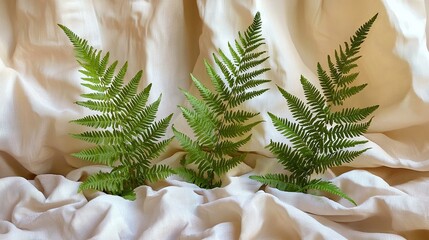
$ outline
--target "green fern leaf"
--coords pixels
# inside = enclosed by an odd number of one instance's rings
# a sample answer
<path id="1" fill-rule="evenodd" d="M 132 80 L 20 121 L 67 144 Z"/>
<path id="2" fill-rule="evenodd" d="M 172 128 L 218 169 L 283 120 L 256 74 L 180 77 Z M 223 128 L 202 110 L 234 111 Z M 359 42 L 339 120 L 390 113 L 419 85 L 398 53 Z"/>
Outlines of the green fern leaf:
<path id="1" fill-rule="evenodd" d="M 376 15 L 359 28 L 350 40 L 350 44 L 346 43 L 337 50 L 334 55 L 335 62 L 328 56 L 329 75 L 318 62 L 317 70 L 321 91 L 304 77 L 300 77 L 306 102 L 278 87 L 278 89 L 285 99 L 295 121 L 278 117 L 271 113 L 268 113 L 276 129 L 289 140 L 290 144 L 271 141 L 267 147 L 290 174 L 289 176 L 283 174 L 260 176 L 255 176 L 251 178 L 266 184 L 287 191 L 295 191 L 306 192 L 311 189 L 324 191 L 337 195 L 350 201 L 356 203 L 333 184 L 319 179 L 311 180 L 311 175 L 315 173 L 319 174 L 324 172 L 329 168 L 350 162 L 367 150 L 367 148 L 359 150 L 358 147 L 368 141 L 356 139 L 367 131 L 371 121 L 361 122 L 374 112 L 379 106 L 374 106 L 363 108 L 346 108 L 339 111 L 333 112 L 331 106 L 340 106 L 347 99 L 361 92 L 368 84 L 363 84 L 355 86 L 350 86 L 358 76 L 359 72 L 352 72 L 357 66 L 357 61 L 361 56 L 356 56 L 371 27 L 377 16 Z"/>
<path id="2" fill-rule="evenodd" d="M 65 26 L 59 25 L 73 44 L 76 58 L 83 69 L 79 70 L 83 75 L 82 85 L 93 91 L 81 95 L 86 101 L 77 101 L 76 104 L 100 113 L 90 115 L 70 122 L 94 128 L 93 130 L 71 135 L 76 138 L 97 145 L 73 154 L 75 157 L 95 163 L 107 165 L 114 167 L 110 173 L 99 173 L 91 176 L 81 184 L 80 189 L 93 189 L 130 198 L 134 198 L 133 190 L 138 186 L 165 178 L 173 173 L 172 169 L 166 166 L 153 165 L 152 160 L 158 157 L 165 149 L 167 145 L 171 142 L 172 138 L 163 139 L 172 117 L 172 115 L 162 119 L 155 121 L 160 102 L 161 96 L 153 103 L 147 104 L 151 87 L 150 83 L 141 93 L 137 91 L 142 75 L 142 71 L 137 72 L 132 79 L 125 84 L 124 80 L 128 66 L 126 62 L 116 73 L 117 61 L 109 65 L 109 53 L 102 55 L 102 51 L 96 49 L 89 45 L 86 40 L 80 38 Z"/>
<path id="3" fill-rule="evenodd" d="M 251 134 L 244 136 L 263 121 L 247 122 L 259 114 L 237 109 L 241 104 L 262 94 L 269 89 L 254 89 L 270 81 L 263 79 L 255 79 L 270 69 L 258 67 L 268 59 L 263 56 L 266 51 L 257 51 L 258 47 L 264 44 L 261 32 L 261 23 L 260 14 L 257 12 L 253 22 L 243 34 L 239 33 L 234 45 L 228 43 L 228 48 L 231 58 L 223 51 L 219 49 L 217 54 L 212 55 L 219 72 L 205 60 L 204 62 L 207 73 L 213 86 L 213 90 L 203 84 L 195 77 L 191 75 L 192 80 L 199 92 L 201 99 L 183 90 L 183 92 L 191 107 L 179 106 L 185 119 L 193 131 L 194 138 L 188 136 L 174 128 L 173 129 L 176 138 L 186 153 L 181 166 L 176 172 L 184 179 L 204 188 L 220 187 L 222 175 L 243 161 L 246 154 L 240 151 L 240 147 L 250 141 Z M 194 164 L 197 169 L 188 169 L 189 164 Z"/>

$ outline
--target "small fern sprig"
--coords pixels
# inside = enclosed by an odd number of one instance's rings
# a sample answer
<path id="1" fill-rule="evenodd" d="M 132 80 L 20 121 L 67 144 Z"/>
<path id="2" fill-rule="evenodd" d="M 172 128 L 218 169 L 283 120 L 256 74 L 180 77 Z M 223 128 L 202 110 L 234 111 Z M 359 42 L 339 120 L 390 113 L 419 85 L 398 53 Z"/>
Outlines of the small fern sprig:
<path id="1" fill-rule="evenodd" d="M 239 32 L 238 37 L 234 44 L 235 48 L 230 43 L 228 46 L 232 59 L 228 58 L 222 50 L 218 50 L 218 55 L 213 54 L 213 58 L 221 73 L 217 73 L 212 65 L 205 61 L 206 70 L 215 89 L 211 90 L 202 84 L 198 79 L 191 75 L 192 80 L 199 92 L 201 99 L 197 98 L 186 91 L 182 91 L 192 107 L 179 106 L 184 117 L 194 133 L 195 140 L 173 127 L 175 137 L 187 153 L 181 162 L 182 166 L 175 170 L 184 179 L 203 188 L 210 188 L 219 187 L 222 183 L 220 179 L 224 174 L 244 160 L 247 154 L 238 150 L 250 140 L 252 135 L 247 133 L 255 126 L 263 121 L 248 121 L 260 114 L 238 109 L 237 108 L 244 102 L 262 94 L 269 89 L 253 90 L 257 87 L 270 81 L 257 78 L 270 68 L 257 68 L 269 57 L 262 57 L 266 52 L 256 50 L 264 44 L 261 32 L 261 21 L 260 14 L 256 13 L 253 22 L 243 34 Z M 196 169 L 189 168 L 191 164 L 196 165 Z"/>
<path id="2" fill-rule="evenodd" d="M 268 113 L 276 129 L 290 141 L 292 146 L 284 143 L 271 141 L 267 147 L 290 174 L 289 176 L 284 174 L 268 174 L 264 176 L 251 176 L 252 179 L 284 191 L 303 192 L 310 190 L 319 190 L 334 194 L 346 199 L 355 204 L 355 202 L 331 182 L 320 179 L 311 179 L 311 175 L 323 173 L 329 168 L 350 162 L 369 148 L 358 150 L 358 146 L 368 141 L 356 139 L 367 131 L 371 121 L 362 122 L 379 107 L 375 106 L 363 108 L 345 108 L 339 111 L 333 111 L 332 106 L 341 106 L 346 99 L 362 91 L 368 84 L 363 84 L 355 86 L 350 86 L 358 76 L 358 72 L 352 72 L 357 66 L 356 61 L 360 58 L 357 54 L 377 16 L 377 14 L 358 29 L 354 36 L 350 38 L 350 46 L 346 41 L 344 48 L 340 46 L 339 51 L 335 51 L 335 64 L 328 55 L 329 76 L 319 62 L 317 66 L 318 77 L 322 88 L 322 92 L 301 75 L 301 82 L 304 92 L 306 103 L 278 86 L 279 90 L 285 99 L 295 121 L 278 117 L 271 113 Z"/>
<path id="3" fill-rule="evenodd" d="M 155 102 L 147 104 L 151 88 L 151 83 L 142 91 L 138 93 L 138 87 L 143 71 L 139 71 L 126 85 L 123 81 L 127 71 L 127 62 L 115 73 L 118 61 L 109 64 L 109 53 L 102 55 L 102 51 L 95 49 L 65 26 L 59 25 L 73 44 L 76 58 L 78 62 L 83 68 L 80 72 L 84 75 L 82 85 L 89 89 L 90 93 L 80 95 L 87 101 L 77 101 L 78 105 L 92 110 L 98 114 L 89 115 L 71 122 L 95 129 L 78 134 L 71 134 L 76 138 L 96 145 L 71 155 L 90 162 L 107 165 L 113 167 L 111 173 L 104 173 L 100 172 L 89 177 L 80 185 L 79 190 L 91 189 L 105 191 L 112 194 L 133 197 L 135 188 L 148 182 L 154 182 L 167 177 L 174 172 L 170 167 L 163 165 L 154 165 L 151 161 L 160 155 L 173 138 L 162 140 L 169 125 L 172 115 L 155 122 L 161 96 Z"/>

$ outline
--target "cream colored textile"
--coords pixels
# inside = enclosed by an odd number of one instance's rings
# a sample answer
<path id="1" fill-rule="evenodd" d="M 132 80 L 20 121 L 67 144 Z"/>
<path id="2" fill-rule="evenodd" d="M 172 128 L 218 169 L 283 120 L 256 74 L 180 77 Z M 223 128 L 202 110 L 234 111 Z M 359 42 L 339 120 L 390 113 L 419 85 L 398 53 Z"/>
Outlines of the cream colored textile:
<path id="1" fill-rule="evenodd" d="M 0 239 L 290 239 L 429 239 L 429 68 L 427 11 L 429 4 L 423 1 L 375 0 L 293 0 L 283 1 L 277 0 L 137 1 L 71 1 L 17 1 L 0 1 L 0 178 Z M 256 11 L 261 12 L 263 33 L 270 58 L 265 65 L 272 67 L 265 77 L 272 80 L 269 92 L 243 105 L 245 109 L 259 111 L 266 122 L 256 127 L 252 141 L 244 147 L 253 152 L 243 164 L 229 172 L 223 187 L 211 190 L 200 189 L 173 176 L 159 184 L 136 188 L 137 200 L 133 202 L 101 193 L 81 194 L 76 192 L 83 175 L 103 169 L 70 157 L 71 153 L 88 146 L 84 143 L 73 139 L 67 134 L 84 130 L 68 122 L 89 113 L 73 104 L 84 90 L 80 85 L 79 68 L 74 58 L 71 45 L 56 24 L 64 24 L 96 47 L 110 52 L 112 59 L 129 62 L 129 76 L 141 69 L 145 70 L 141 88 L 153 83 L 151 101 L 163 94 L 159 113 L 161 117 L 174 113 L 173 122 L 178 129 L 189 131 L 176 106 L 185 102 L 179 87 L 195 92 L 189 77 L 191 72 L 204 83 L 210 83 L 204 71 L 203 58 L 212 62 L 211 52 L 223 48 L 250 24 Z M 261 191 L 259 184 L 249 179 L 249 175 L 278 170 L 279 166 L 265 147 L 270 139 L 281 141 L 282 137 L 273 127 L 266 113 L 270 112 L 283 117 L 290 117 L 285 101 L 276 89 L 278 85 L 303 98 L 299 78 L 301 74 L 317 85 L 316 62 L 326 66 L 326 56 L 352 35 L 357 28 L 377 12 L 378 18 L 361 50 L 359 82 L 369 82 L 367 89 L 346 103 L 355 106 L 380 105 L 366 138 L 371 149 L 353 162 L 343 167 L 332 169 L 327 175 L 359 204 L 355 207 L 345 200 L 295 193 L 282 192 L 271 188 Z M 183 154 L 175 141 L 159 161 L 175 165 Z"/>

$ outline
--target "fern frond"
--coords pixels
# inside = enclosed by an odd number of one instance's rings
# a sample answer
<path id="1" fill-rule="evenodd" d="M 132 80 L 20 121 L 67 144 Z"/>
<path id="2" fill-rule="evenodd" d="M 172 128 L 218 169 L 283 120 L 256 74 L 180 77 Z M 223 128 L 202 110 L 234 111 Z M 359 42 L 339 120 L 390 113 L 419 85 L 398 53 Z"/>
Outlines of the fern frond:
<path id="1" fill-rule="evenodd" d="M 194 134 L 194 139 L 173 128 L 174 135 L 186 153 L 182 166 L 177 172 L 183 178 L 204 188 L 220 187 L 222 175 L 243 161 L 246 154 L 240 151 L 240 147 L 250 141 L 251 134 L 244 136 L 263 121 L 249 121 L 259 114 L 237 109 L 241 104 L 262 94 L 269 89 L 254 89 L 270 81 L 263 79 L 256 79 L 270 69 L 258 67 L 268 58 L 263 56 L 266 52 L 255 50 L 264 43 L 261 33 L 261 20 L 258 12 L 253 22 L 243 34 L 239 33 L 234 45 L 228 42 L 229 57 L 226 52 L 220 49 L 213 56 L 217 69 L 204 60 L 206 71 L 213 86 L 213 90 L 203 84 L 195 77 L 191 75 L 192 80 L 198 91 L 201 99 L 183 90 L 184 94 L 191 107 L 179 106 L 184 117 Z M 187 164 L 196 164 L 197 170 L 187 169 Z"/>
<path id="2" fill-rule="evenodd" d="M 127 61 L 116 73 L 117 61 L 109 65 L 109 52 L 102 57 L 102 52 L 89 45 L 86 40 L 80 38 L 65 26 L 59 25 L 72 42 L 77 60 L 83 69 L 79 70 L 83 75 L 81 84 L 93 91 L 80 95 L 87 101 L 76 101 L 77 104 L 100 113 L 81 118 L 70 122 L 94 128 L 93 130 L 71 135 L 76 138 L 97 145 L 93 147 L 71 154 L 78 158 L 95 163 L 115 166 L 110 173 L 100 173 L 91 176 L 81 185 L 81 189 L 94 189 L 131 198 L 134 196 L 133 189 L 143 184 L 147 181 L 154 181 L 164 178 L 173 173 L 169 167 L 153 165 L 151 161 L 159 156 L 173 138 L 162 139 L 171 120 L 172 115 L 162 119 L 155 121 L 160 102 L 161 96 L 151 104 L 147 104 L 151 87 L 150 83 L 141 93 L 137 91 L 142 75 L 142 71 L 138 71 L 131 80 L 125 83 L 125 78 L 128 66 Z"/>
<path id="3" fill-rule="evenodd" d="M 312 173 L 324 173 L 328 168 L 340 165 L 344 163 L 349 163 L 368 149 L 358 149 L 358 147 L 368 141 L 356 139 L 367 131 L 372 121 L 361 122 L 374 112 L 379 106 L 374 106 L 363 108 L 346 108 L 336 112 L 332 112 L 332 105 L 339 106 L 347 99 L 361 92 L 368 84 L 350 86 L 358 76 L 359 72 L 351 72 L 357 67 L 358 53 L 360 48 L 377 16 L 376 15 L 359 28 L 350 40 L 350 44 L 346 43 L 334 52 L 334 62 L 329 55 L 327 58 L 329 73 L 318 62 L 317 70 L 321 91 L 302 75 L 300 79 L 306 101 L 300 99 L 280 87 L 278 89 L 285 99 L 295 121 L 278 117 L 271 113 L 268 113 L 276 130 L 288 139 L 290 144 L 271 141 L 267 147 L 277 158 L 280 163 L 291 173 L 289 177 L 281 174 L 262 176 L 252 178 L 263 183 L 288 191 L 297 191 L 306 192 L 310 189 L 320 190 L 335 194 L 356 204 L 337 187 L 329 182 L 318 180 L 310 180 Z"/>

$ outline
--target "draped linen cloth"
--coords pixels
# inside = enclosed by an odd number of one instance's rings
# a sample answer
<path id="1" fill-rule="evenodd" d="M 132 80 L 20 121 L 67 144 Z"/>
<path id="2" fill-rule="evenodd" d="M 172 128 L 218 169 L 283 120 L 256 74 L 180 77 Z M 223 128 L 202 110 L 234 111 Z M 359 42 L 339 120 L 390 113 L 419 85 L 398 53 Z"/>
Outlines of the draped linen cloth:
<path id="1" fill-rule="evenodd" d="M 159 1 L 47 0 L 33 1 L 0 1 L 0 193 L 1 199 L 0 222 L 0 239 L 424 239 L 429 237 L 429 102 L 428 3 L 420 0 L 405 1 L 393 0 L 287 0 L 253 0 Z M 209 190 L 201 189 L 174 176 L 158 183 L 137 188 L 137 199 L 132 201 L 102 193 L 76 193 L 82 177 L 105 168 L 70 157 L 72 153 L 89 146 L 85 143 L 74 139 L 69 134 L 83 131 L 82 127 L 68 122 L 90 113 L 74 104 L 84 90 L 80 85 L 79 67 L 74 58 L 71 44 L 56 24 L 64 24 L 97 48 L 107 52 L 121 63 L 128 61 L 128 79 L 141 68 L 145 71 L 140 89 L 153 83 L 150 102 L 162 94 L 159 117 L 174 113 L 173 122 L 176 128 L 191 133 L 177 106 L 187 104 L 179 88 L 198 94 L 189 77 L 190 72 L 205 84 L 211 84 L 202 63 L 204 59 L 213 62 L 212 54 L 219 48 L 223 49 L 251 24 L 254 14 L 261 12 L 263 35 L 267 44 L 263 46 L 270 58 L 265 64 L 272 69 L 265 74 L 270 90 L 261 96 L 243 104 L 242 109 L 260 112 L 265 122 L 254 129 L 253 138 L 243 149 L 252 152 L 244 163 L 229 172 L 222 187 Z M 347 101 L 345 105 L 361 107 L 378 104 L 371 127 L 365 136 L 371 149 L 349 164 L 331 169 L 325 175 L 357 202 L 357 207 L 343 199 L 287 192 L 268 187 L 262 192 L 259 183 L 249 179 L 249 175 L 278 171 L 281 167 L 265 147 L 270 139 L 283 142 L 283 138 L 272 126 L 267 111 L 282 117 L 291 117 L 284 99 L 276 89 L 276 84 L 299 97 L 304 98 L 299 79 L 301 74 L 318 86 L 316 67 L 318 61 L 326 67 L 326 57 L 352 36 L 356 29 L 376 13 L 380 14 L 360 52 L 358 83 L 369 83 L 363 92 Z M 183 155 L 180 145 L 174 141 L 158 161 L 176 166 Z M 170 128 L 166 136 L 173 135 Z"/>

